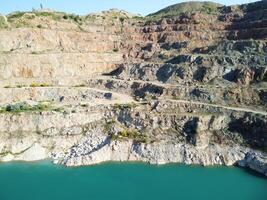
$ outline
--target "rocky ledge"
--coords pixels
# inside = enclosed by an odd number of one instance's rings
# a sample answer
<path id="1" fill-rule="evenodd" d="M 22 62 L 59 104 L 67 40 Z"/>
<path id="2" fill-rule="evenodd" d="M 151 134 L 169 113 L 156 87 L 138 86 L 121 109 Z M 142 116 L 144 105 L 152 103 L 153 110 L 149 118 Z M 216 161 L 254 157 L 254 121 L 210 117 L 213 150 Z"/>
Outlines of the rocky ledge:
<path id="1" fill-rule="evenodd" d="M 167 142 L 162 142 L 150 144 L 137 143 L 133 140 L 127 141 L 113 141 L 108 136 L 90 134 L 76 146 L 71 148 L 69 152 L 62 157 L 56 154 L 51 155 L 54 160 L 54 163 L 59 163 L 68 166 L 77 166 L 97 164 L 108 161 L 140 161 L 158 165 L 173 163 L 180 163 L 192 165 L 213 166 L 218 165 L 247 167 L 267 176 L 267 154 L 247 148 L 236 146 L 227 146 L 223 147 L 219 145 L 202 146 L 196 147 L 186 144 Z"/>

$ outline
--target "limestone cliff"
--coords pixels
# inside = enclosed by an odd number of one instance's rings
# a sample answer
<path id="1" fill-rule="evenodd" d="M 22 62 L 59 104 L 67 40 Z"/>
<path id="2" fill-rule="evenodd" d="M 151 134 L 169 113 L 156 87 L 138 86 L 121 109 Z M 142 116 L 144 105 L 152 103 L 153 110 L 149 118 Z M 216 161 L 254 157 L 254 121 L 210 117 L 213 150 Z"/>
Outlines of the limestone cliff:
<path id="1" fill-rule="evenodd" d="M 237 165 L 251 168 L 267 176 L 267 1 L 235 6 L 228 6 L 207 2 L 190 2 L 171 6 L 145 17 L 131 14 L 117 9 L 83 16 L 51 11 L 16 12 L 5 16 L 0 16 L 0 92 L 0 161 L 24 160 L 29 161 L 51 158 L 54 162 L 69 166 L 88 165 L 111 160 L 120 161 L 141 161 L 159 164 L 174 162 L 207 165 Z"/>

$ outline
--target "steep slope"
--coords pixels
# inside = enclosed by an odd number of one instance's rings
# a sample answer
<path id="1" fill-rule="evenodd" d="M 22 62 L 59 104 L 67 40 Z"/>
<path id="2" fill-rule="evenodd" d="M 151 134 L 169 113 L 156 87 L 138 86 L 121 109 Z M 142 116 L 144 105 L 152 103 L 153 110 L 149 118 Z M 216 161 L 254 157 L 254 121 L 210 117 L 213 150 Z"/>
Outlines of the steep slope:
<path id="1" fill-rule="evenodd" d="M 113 69 L 115 64 L 122 62 L 122 54 L 116 51 L 120 46 L 121 34 L 116 32 L 120 24 L 119 19 L 114 20 L 114 26 L 109 26 L 110 22 L 107 20 L 102 23 L 104 17 L 92 15 L 82 17 L 61 13 L 36 11 L 32 13 L 15 13 L 7 16 L 8 28 L 2 29 L 1 34 L 0 48 L 2 53 L 0 58 L 2 74 L 1 75 L 2 83 L 7 85 L 15 81 L 21 83 L 31 78 L 31 82 L 38 81 L 48 82 L 50 84 L 54 81 L 60 82 L 63 78 L 65 81 L 72 80 L 68 78 L 79 78 L 86 75 L 86 77 L 91 74 L 100 73 Z"/>
<path id="2" fill-rule="evenodd" d="M 56 162 L 69 166 L 88 165 L 109 160 L 125 161 L 136 160 L 160 164 L 174 162 L 208 165 L 236 165 L 245 166 L 267 175 L 267 70 L 266 66 L 267 62 L 267 3 L 263 1 L 239 6 L 224 6 L 208 2 L 191 2 L 174 5 L 146 17 L 135 16 L 119 10 L 113 10 L 86 16 L 79 16 L 49 11 L 37 11 L 30 13 L 15 13 L 0 18 L 0 51 L 1 108 L 0 123 L 2 128 L 0 136 L 0 161 L 19 160 L 36 160 L 50 157 Z"/>
<path id="3" fill-rule="evenodd" d="M 155 13 L 148 15 L 148 17 L 160 18 L 165 17 L 170 17 L 175 16 L 186 13 L 190 13 L 201 12 L 207 14 L 217 14 L 219 10 L 219 8 L 223 6 L 223 5 L 211 2 L 201 2 L 194 1 L 190 2 L 187 2 L 179 3 L 175 5 L 172 5 L 161 10 Z"/>

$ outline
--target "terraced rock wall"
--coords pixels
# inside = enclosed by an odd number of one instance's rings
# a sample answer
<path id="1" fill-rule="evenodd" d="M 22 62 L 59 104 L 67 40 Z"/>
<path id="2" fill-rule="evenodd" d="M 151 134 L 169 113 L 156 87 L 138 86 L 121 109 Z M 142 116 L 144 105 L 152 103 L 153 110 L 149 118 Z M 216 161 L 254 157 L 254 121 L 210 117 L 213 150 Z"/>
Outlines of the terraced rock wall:
<path id="1" fill-rule="evenodd" d="M 263 1 L 239 6 L 226 6 L 210 3 L 188 3 L 178 4 L 145 17 L 135 16 L 125 12 L 115 10 L 84 16 L 71 15 L 58 12 L 36 11 L 29 13 L 16 13 L 0 17 L 0 82 L 1 86 L 0 109 L 0 161 L 51 159 L 55 162 L 69 166 L 88 165 L 110 160 L 122 161 L 137 160 L 160 164 L 171 162 L 180 162 L 188 164 L 217 165 L 234 165 L 245 166 L 267 175 L 267 158 L 266 154 L 267 142 L 267 31 L 267 3 Z"/>

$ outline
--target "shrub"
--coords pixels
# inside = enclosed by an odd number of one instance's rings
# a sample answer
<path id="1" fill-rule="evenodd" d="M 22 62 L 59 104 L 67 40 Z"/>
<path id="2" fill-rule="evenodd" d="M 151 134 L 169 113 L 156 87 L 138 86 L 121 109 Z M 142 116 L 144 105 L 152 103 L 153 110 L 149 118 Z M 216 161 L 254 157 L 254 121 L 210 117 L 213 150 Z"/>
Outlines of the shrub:
<path id="1" fill-rule="evenodd" d="M 33 112 L 50 111 L 60 112 L 64 109 L 61 107 L 59 107 L 53 108 L 50 102 L 37 102 L 37 103 L 33 105 L 29 104 L 26 102 L 19 102 L 21 103 L 9 104 L 5 106 L 0 107 L 0 113 L 15 113 L 13 114 L 24 112 Z"/>
<path id="2" fill-rule="evenodd" d="M 16 85 L 17 88 L 27 87 L 25 86 L 27 85 L 19 84 L 21 85 Z"/>
<path id="3" fill-rule="evenodd" d="M 20 18 L 27 12 L 17 12 L 13 13 L 7 16 L 9 18 L 7 19 L 11 21 L 18 18 Z"/>
<path id="4" fill-rule="evenodd" d="M 73 86 L 75 87 L 86 87 L 88 85 L 84 84 L 79 84 L 77 85 Z"/>
<path id="5" fill-rule="evenodd" d="M 132 19 L 135 19 L 140 20 L 144 18 L 145 17 L 139 16 L 133 16 Z"/>
<path id="6" fill-rule="evenodd" d="M 47 83 L 34 83 L 30 84 L 30 87 L 47 87 L 51 86 Z"/>
<path id="7" fill-rule="evenodd" d="M 111 121 L 106 122 L 104 126 L 104 131 L 105 133 L 109 132 L 115 123 L 116 123 L 115 120 L 111 120 Z"/>
<path id="8" fill-rule="evenodd" d="M 133 130 L 125 130 L 118 132 L 118 134 L 114 135 L 113 135 L 111 139 L 114 140 L 128 139 L 132 139 L 134 142 L 141 143 L 147 143 L 148 141 L 148 139 L 146 135 L 140 133 L 140 132 Z"/>
<path id="9" fill-rule="evenodd" d="M 68 15 L 64 15 L 63 18 L 63 19 L 67 20 L 68 19 Z"/>
<path id="10" fill-rule="evenodd" d="M 124 23 L 125 19 L 124 17 L 120 17 L 119 19 L 121 23 Z"/>
<path id="11" fill-rule="evenodd" d="M 120 109 L 121 110 L 135 108 L 137 105 L 134 103 L 128 103 L 126 104 L 114 104 L 113 108 L 114 106 L 114 109 Z"/>
<path id="12" fill-rule="evenodd" d="M 37 16 L 33 13 L 25 13 L 23 17 L 27 19 L 33 19 Z"/>
<path id="13" fill-rule="evenodd" d="M 69 19 L 74 21 L 75 22 L 80 24 L 82 22 L 82 18 L 78 15 L 72 14 L 68 15 L 64 15 L 63 18 L 63 19 L 67 19 L 65 20 Z"/>
<path id="14" fill-rule="evenodd" d="M 24 112 L 29 111 L 42 111 L 46 110 L 50 108 L 50 105 L 45 103 L 39 103 L 35 105 L 31 105 L 26 103 L 27 102 L 21 102 L 23 103 L 10 104 L 6 106 L 1 108 L 1 113 L 5 112 L 16 113 Z"/>
<path id="15" fill-rule="evenodd" d="M 118 48 L 114 48 L 113 51 L 114 52 L 118 52 L 120 50 Z"/>
<path id="16" fill-rule="evenodd" d="M 5 16 L 1 16 L 0 14 L 0 28 L 7 28 L 8 26 Z"/>

